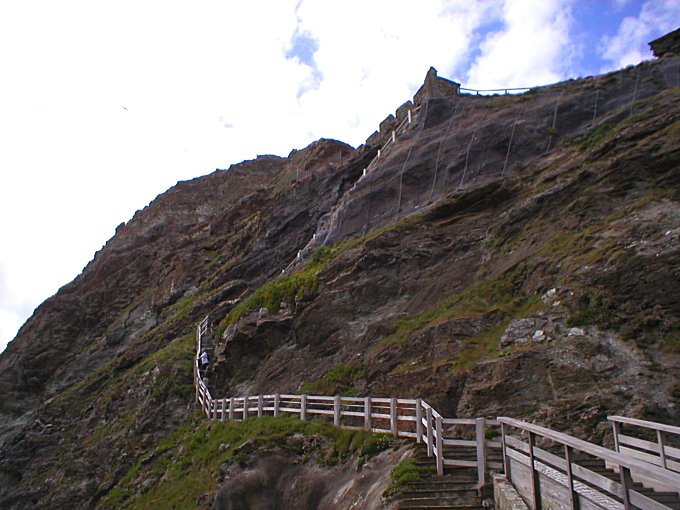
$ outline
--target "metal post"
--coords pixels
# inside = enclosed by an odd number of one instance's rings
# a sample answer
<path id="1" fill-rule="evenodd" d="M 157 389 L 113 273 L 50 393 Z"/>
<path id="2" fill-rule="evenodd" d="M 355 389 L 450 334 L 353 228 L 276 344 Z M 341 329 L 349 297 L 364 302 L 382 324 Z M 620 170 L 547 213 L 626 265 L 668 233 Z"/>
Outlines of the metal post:
<path id="1" fill-rule="evenodd" d="M 279 415 L 280 399 L 280 395 L 281 394 L 277 393 L 274 396 L 274 417 L 278 417 Z"/>
<path id="2" fill-rule="evenodd" d="M 441 416 L 436 416 L 436 457 L 437 475 L 443 475 L 443 439 L 442 420 Z"/>
<path id="3" fill-rule="evenodd" d="M 306 420 L 306 413 L 307 395 L 301 395 L 300 410 L 300 419 L 302 420 Z"/>
<path id="4" fill-rule="evenodd" d="M 422 442 L 422 401 L 420 398 L 416 400 L 416 440 L 418 444 Z"/>
<path id="5" fill-rule="evenodd" d="M 395 437 L 398 436 L 397 410 L 397 399 L 393 396 L 390 401 L 390 418 L 391 432 Z"/>
<path id="6" fill-rule="evenodd" d="M 371 420 L 371 412 L 372 414 L 371 405 L 371 396 L 366 396 L 364 402 L 364 428 L 370 431 L 372 427 Z"/>
<path id="7" fill-rule="evenodd" d="M 541 510 L 540 480 L 539 480 L 535 465 L 534 449 L 535 443 L 535 436 L 533 432 L 529 432 L 529 454 L 530 470 L 532 485 L 532 489 L 534 506 L 534 510 Z"/>
<path id="8" fill-rule="evenodd" d="M 336 427 L 340 427 L 340 396 L 335 394 L 334 399 L 334 424 Z"/>
<path id="9" fill-rule="evenodd" d="M 476 432 L 476 447 L 477 459 L 478 481 L 478 487 L 483 487 L 485 484 L 486 462 L 486 449 L 485 426 L 485 418 L 477 418 L 475 426 Z"/>
<path id="10" fill-rule="evenodd" d="M 433 445 L 432 422 L 432 408 L 428 407 L 426 410 L 426 419 L 427 423 L 426 427 L 427 441 L 427 451 L 428 457 L 431 457 L 433 453 Z"/>
<path id="11" fill-rule="evenodd" d="M 570 495 L 571 506 L 572 510 L 579 510 L 580 506 L 579 498 L 577 493 L 575 489 L 572 470 L 573 453 L 573 449 L 565 444 L 565 449 L 566 471 L 567 476 Z"/>

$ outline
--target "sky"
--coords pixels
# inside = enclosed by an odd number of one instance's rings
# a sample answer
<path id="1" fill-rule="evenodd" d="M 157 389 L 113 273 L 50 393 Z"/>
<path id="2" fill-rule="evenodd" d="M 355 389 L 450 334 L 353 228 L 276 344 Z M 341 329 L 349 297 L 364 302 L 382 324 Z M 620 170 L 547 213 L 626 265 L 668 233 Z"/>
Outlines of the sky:
<path id="1" fill-rule="evenodd" d="M 77 276 L 121 224 L 178 181 L 195 178 L 261 154 L 285 155 L 322 137 L 339 139 L 357 147 L 376 129 L 380 121 L 415 94 L 429 67 L 469 88 L 526 87 L 603 73 L 652 58 L 647 42 L 680 26 L 680 0 L 408 0 L 271 0 L 267 1 L 83 0 L 5 0 L 0 3 L 0 352 L 39 304 Z"/>

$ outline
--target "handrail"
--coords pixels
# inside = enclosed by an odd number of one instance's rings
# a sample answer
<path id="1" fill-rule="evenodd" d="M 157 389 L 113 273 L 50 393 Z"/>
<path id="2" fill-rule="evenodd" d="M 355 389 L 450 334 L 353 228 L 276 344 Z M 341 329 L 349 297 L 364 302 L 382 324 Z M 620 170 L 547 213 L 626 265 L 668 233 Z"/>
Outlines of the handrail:
<path id="1" fill-rule="evenodd" d="M 628 456 L 589 442 L 544 427 L 508 417 L 499 417 L 498 422 L 531 432 L 604 460 L 611 463 L 656 479 L 660 482 L 670 486 L 680 488 L 680 475 Z"/>
<path id="2" fill-rule="evenodd" d="M 614 443 L 616 451 L 674 472 L 680 472 L 680 448 L 667 445 L 667 435 L 672 435 L 680 438 L 680 427 L 652 422 L 650 421 L 619 416 L 608 416 L 608 420 L 612 422 Z M 622 433 L 622 425 L 633 426 L 655 432 L 656 442 L 630 436 Z"/>
<path id="3" fill-rule="evenodd" d="M 680 435 L 680 427 L 638 419 L 619 416 L 614 415 L 606 417 L 609 421 L 633 425 L 641 427 Z"/>
<path id="4" fill-rule="evenodd" d="M 244 419 L 256 412 L 258 417 L 268 414 L 278 416 L 282 413 L 298 414 L 302 421 L 313 415 L 331 417 L 335 426 L 350 428 L 362 428 L 376 432 L 390 433 L 397 437 L 409 437 L 427 446 L 428 456 L 435 456 L 438 475 L 443 473 L 445 467 L 477 467 L 479 488 L 485 484 L 487 468 L 499 468 L 503 465 L 488 462 L 487 456 L 490 449 L 500 449 L 501 443 L 486 440 L 486 428 L 500 426 L 497 420 L 481 418 L 468 419 L 462 418 L 446 419 L 423 399 L 404 399 L 393 397 L 350 397 L 321 395 L 275 394 L 220 398 L 213 398 L 199 370 L 199 357 L 201 353 L 203 336 L 208 328 L 207 317 L 197 326 L 196 335 L 197 350 L 194 361 L 196 399 L 208 418 L 217 420 Z M 445 455 L 445 446 L 467 446 L 476 448 L 476 460 L 456 459 L 453 454 Z M 475 441 L 454 438 L 445 426 L 475 426 Z"/>

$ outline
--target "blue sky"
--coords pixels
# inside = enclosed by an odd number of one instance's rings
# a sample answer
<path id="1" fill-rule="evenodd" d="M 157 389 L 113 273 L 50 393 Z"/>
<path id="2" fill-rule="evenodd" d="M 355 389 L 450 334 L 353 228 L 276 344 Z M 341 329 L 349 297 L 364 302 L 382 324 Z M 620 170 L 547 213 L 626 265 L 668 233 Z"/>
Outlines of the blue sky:
<path id="1" fill-rule="evenodd" d="M 652 58 L 646 42 L 680 26 L 680 0 L 478 0 L 345 0 L 341 3 L 318 0 L 200 1 L 161 0 L 102 2 L 84 0 L 0 2 L 0 178 L 0 350 L 13 336 L 37 305 L 75 277 L 120 225 L 171 185 L 265 153 L 284 155 L 321 137 L 340 139 L 356 146 L 362 143 L 385 117 L 414 94 L 430 66 L 471 88 L 524 87 L 601 73 Z"/>

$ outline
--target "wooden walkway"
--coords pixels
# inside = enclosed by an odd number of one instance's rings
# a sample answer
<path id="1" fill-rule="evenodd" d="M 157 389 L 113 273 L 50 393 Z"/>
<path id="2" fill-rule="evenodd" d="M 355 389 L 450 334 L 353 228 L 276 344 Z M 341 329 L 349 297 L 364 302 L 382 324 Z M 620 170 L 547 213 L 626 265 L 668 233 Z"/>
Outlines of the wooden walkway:
<path id="1" fill-rule="evenodd" d="M 422 485 L 415 484 L 402 494 L 399 508 L 480 508 L 479 494 L 488 483 L 490 472 L 502 472 L 532 510 L 541 510 L 544 505 L 550 508 L 599 508 L 607 510 L 680 510 L 680 427 L 611 415 L 616 447 L 615 451 L 536 425 L 511 418 L 445 418 L 423 399 L 402 399 L 394 397 L 355 397 L 282 394 L 213 398 L 199 369 L 199 356 L 208 346 L 209 326 L 207 317 L 197 325 L 194 377 L 197 402 L 208 418 L 222 421 L 269 415 L 295 414 L 302 420 L 318 417 L 329 419 L 338 427 L 370 430 L 413 439 L 421 446 L 415 460 L 433 465 L 437 474 L 424 480 Z M 474 488 L 475 496 L 467 493 Z"/>

